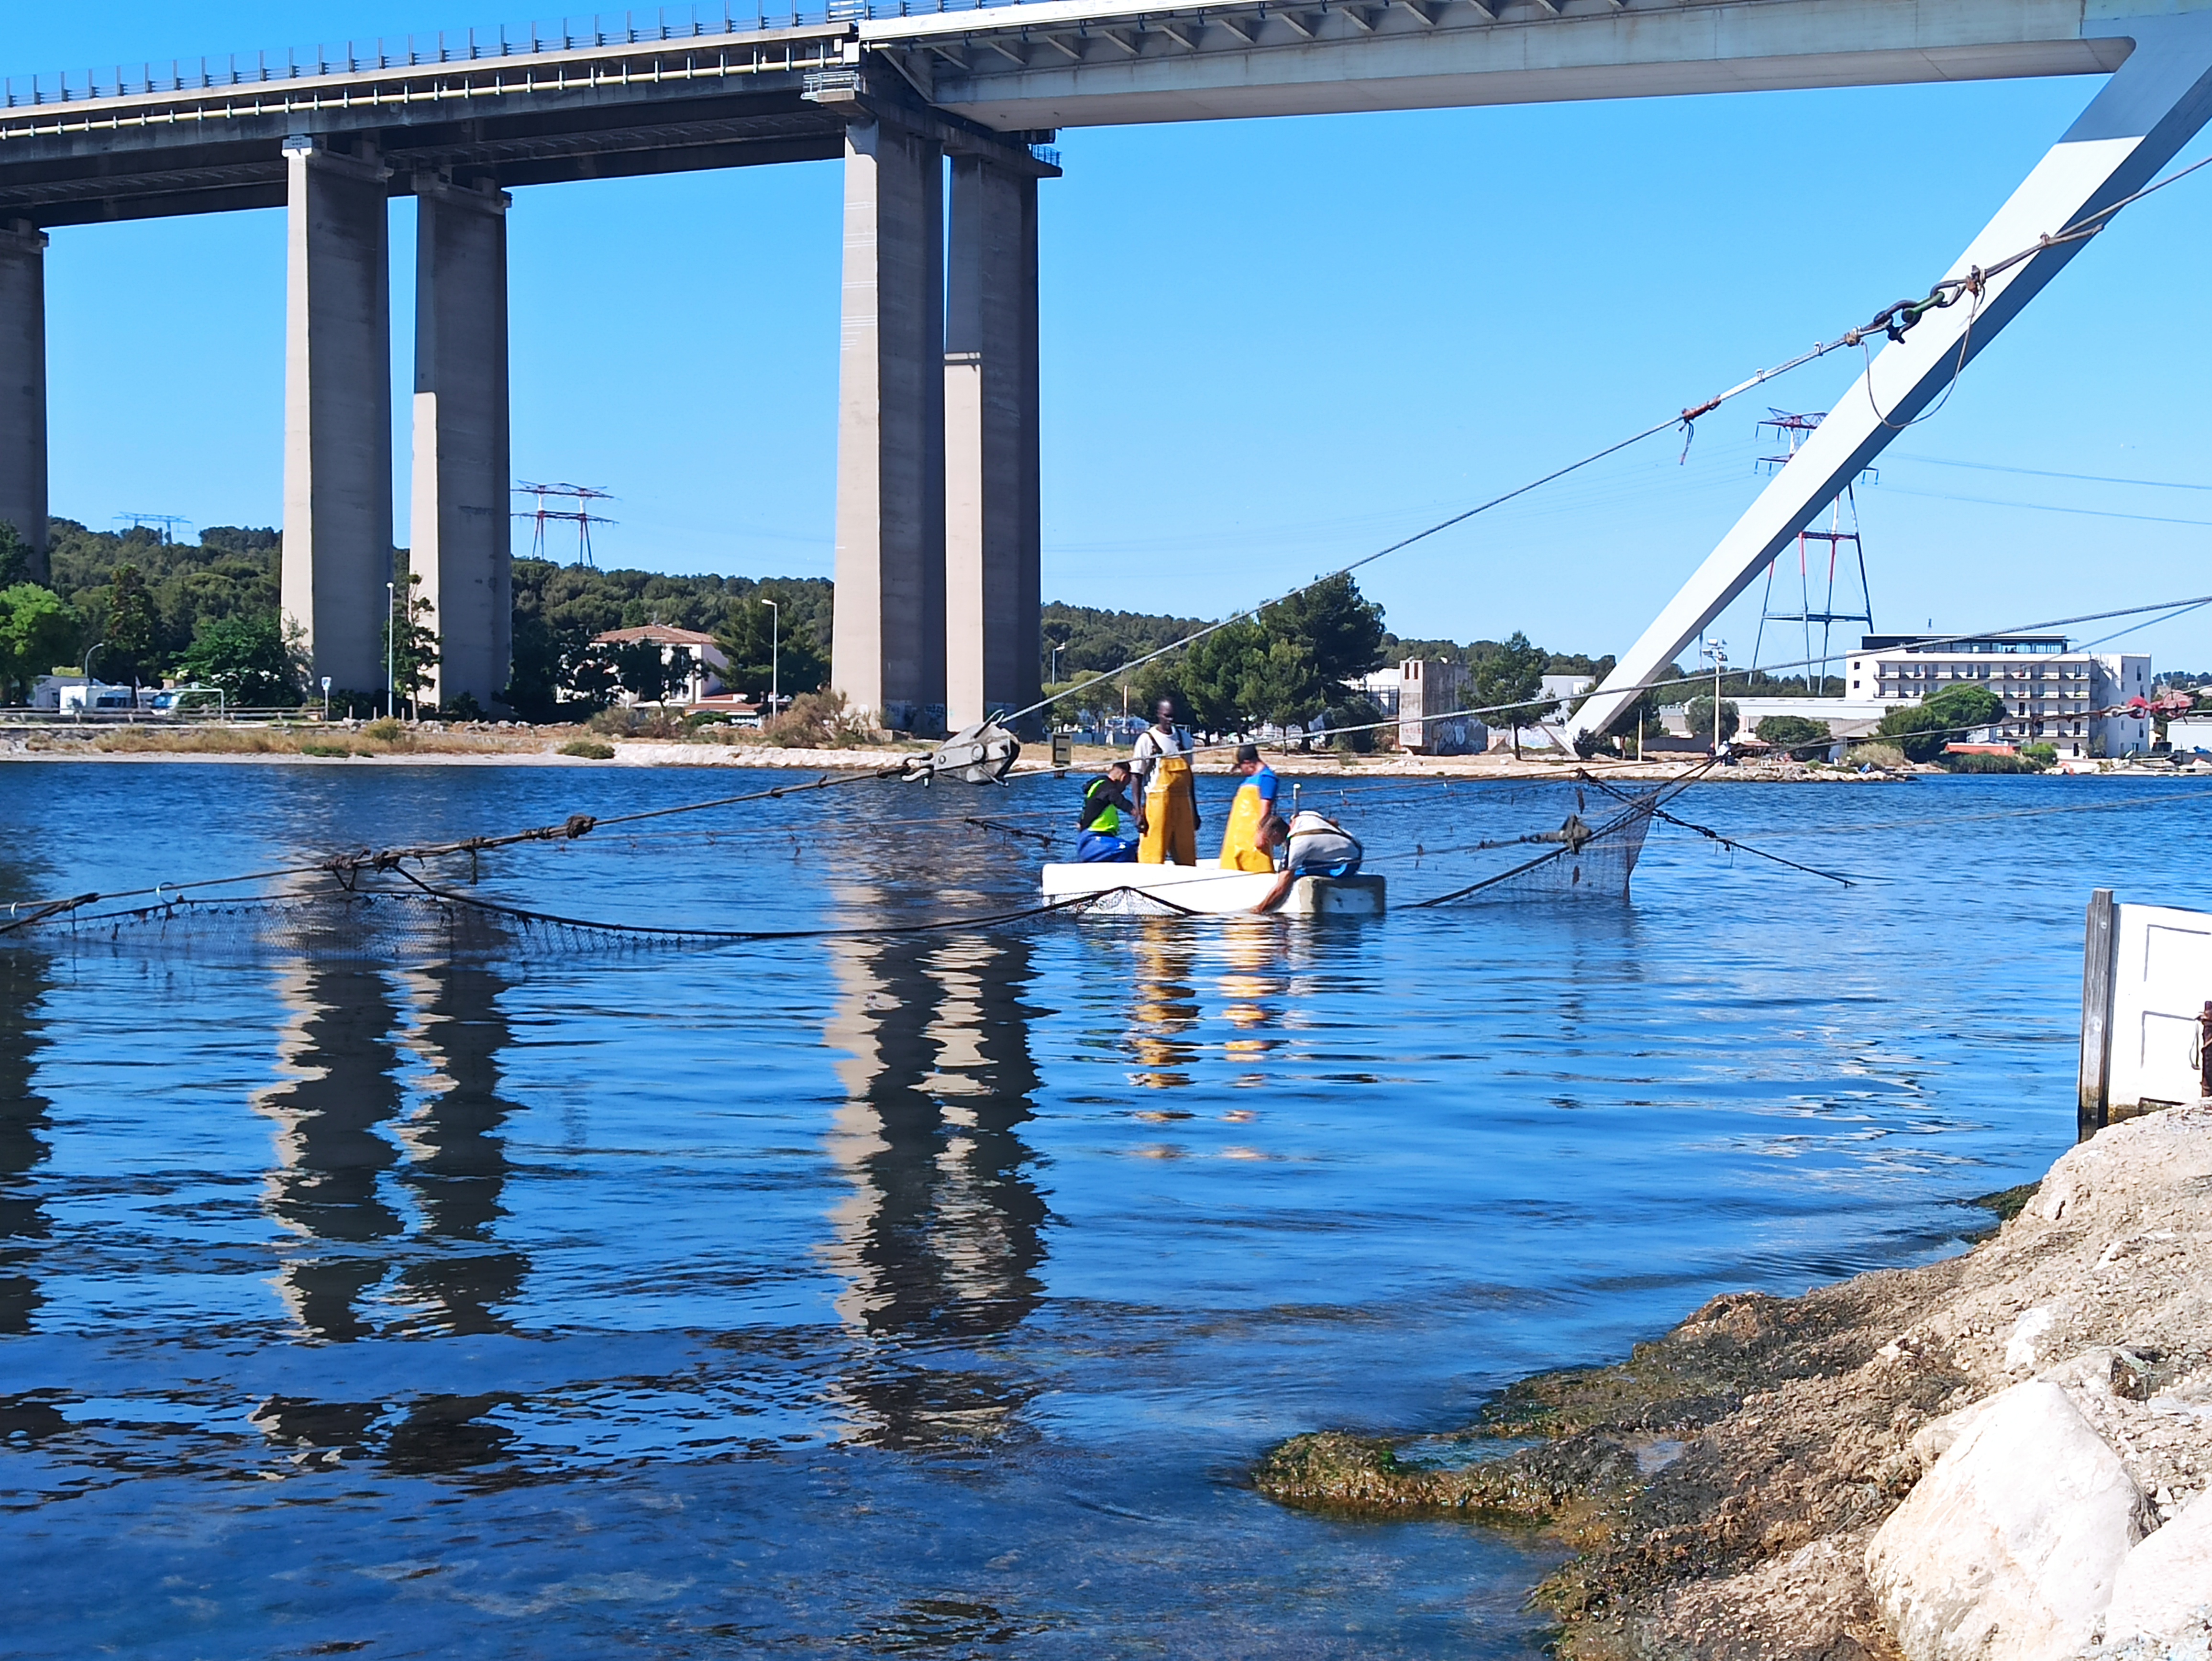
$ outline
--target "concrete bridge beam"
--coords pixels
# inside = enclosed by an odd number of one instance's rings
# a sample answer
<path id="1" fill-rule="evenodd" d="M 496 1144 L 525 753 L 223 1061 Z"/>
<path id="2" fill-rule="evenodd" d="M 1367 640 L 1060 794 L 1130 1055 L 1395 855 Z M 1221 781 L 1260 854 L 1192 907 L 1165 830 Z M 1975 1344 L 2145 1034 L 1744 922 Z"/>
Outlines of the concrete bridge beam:
<path id="1" fill-rule="evenodd" d="M 465 693 L 488 711 L 508 683 L 512 613 L 507 286 L 505 192 L 418 175 L 415 392 L 412 414 L 410 569 L 420 575 L 441 645 L 433 695 L 441 705 Z"/>
<path id="2" fill-rule="evenodd" d="M 1035 703 L 1039 696 L 1040 534 L 1037 346 L 1037 180 L 1033 172 L 1009 169 L 983 154 L 966 154 L 952 159 L 945 374 L 947 722 L 953 729 Z"/>
<path id="3" fill-rule="evenodd" d="M 48 578 L 48 472 L 43 258 L 48 238 L 28 222 L 17 219 L 0 228 L 0 520 L 11 525 L 28 549 L 27 577 L 43 584 Z"/>
<path id="4" fill-rule="evenodd" d="M 846 144 L 835 575 L 837 597 L 833 639 L 833 683 L 859 709 L 889 727 L 922 733 L 941 731 L 945 715 L 945 462 L 944 414 L 943 142 L 877 119 L 848 128 Z"/>
<path id="5" fill-rule="evenodd" d="M 340 153 L 319 138 L 300 136 L 287 141 L 288 277 L 284 518 L 281 598 L 284 626 L 308 657 L 311 676 L 329 676 L 337 688 L 365 691 L 380 689 L 385 682 L 384 629 L 392 549 L 387 172 L 365 141 L 355 154 Z"/>

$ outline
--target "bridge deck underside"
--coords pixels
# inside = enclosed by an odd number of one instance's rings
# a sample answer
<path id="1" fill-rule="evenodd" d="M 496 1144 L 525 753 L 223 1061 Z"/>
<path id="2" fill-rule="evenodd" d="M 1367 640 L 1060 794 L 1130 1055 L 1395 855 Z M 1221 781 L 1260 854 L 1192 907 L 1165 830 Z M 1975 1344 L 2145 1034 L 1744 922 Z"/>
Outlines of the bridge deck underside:
<path id="1" fill-rule="evenodd" d="M 418 175 L 441 175 L 504 187 L 790 161 L 836 159 L 842 155 L 845 119 L 803 97 L 803 70 L 748 76 L 735 87 L 568 90 L 470 107 L 376 105 L 318 111 L 311 125 L 284 112 L 229 115 L 128 131 L 79 131 L 12 138 L 0 143 L 0 220 L 18 218 L 52 226 L 285 205 L 285 137 L 303 127 L 324 137 L 372 138 L 391 173 L 391 193 L 409 194 Z"/>

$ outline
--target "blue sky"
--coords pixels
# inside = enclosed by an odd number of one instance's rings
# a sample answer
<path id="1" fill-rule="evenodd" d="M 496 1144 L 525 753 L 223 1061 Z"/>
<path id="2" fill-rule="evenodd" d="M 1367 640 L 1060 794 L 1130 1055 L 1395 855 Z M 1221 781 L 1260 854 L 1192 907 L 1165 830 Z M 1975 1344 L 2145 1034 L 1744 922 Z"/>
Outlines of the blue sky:
<path id="1" fill-rule="evenodd" d="M 1042 187 L 1045 593 L 1081 603 L 1210 615 L 1255 600 L 1620 436 L 1929 285 L 2097 88 L 2069 79 L 1066 131 L 1063 179 Z M 600 563 L 755 574 L 829 575 L 834 457 L 839 168 L 811 165 L 518 190 L 511 224 L 516 472 L 600 484 L 617 494 Z M 2212 170 L 2124 213 L 1978 361 L 1942 413 L 1899 440 L 1859 498 L 1878 627 L 1979 630 L 2168 597 L 2203 587 L 2212 517 Z M 48 259 L 54 510 L 99 526 L 131 510 L 257 525 L 280 517 L 283 283 L 281 213 L 57 229 Z M 1821 410 L 1856 368 L 1834 358 L 1704 421 L 1685 465 L 1667 438 L 1363 573 L 1400 633 L 1471 638 L 1522 630 L 1557 649 L 1621 650 L 1757 491 L 1762 405 Z M 10 16 L 0 70 L 15 73 L 500 22 L 497 14 L 365 0 L 138 2 Z M 2130 635 L 2164 666 L 2212 668 L 2212 624 L 2199 617 Z M 406 362 L 413 222 L 394 208 L 395 346 Z M 1756 590 L 1720 626 L 1741 662 L 1759 629 Z M 2053 472 L 2162 482 L 2100 485 Z"/>

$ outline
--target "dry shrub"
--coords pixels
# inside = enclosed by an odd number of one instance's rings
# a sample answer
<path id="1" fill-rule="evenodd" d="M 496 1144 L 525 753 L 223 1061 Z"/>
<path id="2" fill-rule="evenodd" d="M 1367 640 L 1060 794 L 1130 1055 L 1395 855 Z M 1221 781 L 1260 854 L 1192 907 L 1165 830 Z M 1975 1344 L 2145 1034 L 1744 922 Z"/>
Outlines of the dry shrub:
<path id="1" fill-rule="evenodd" d="M 618 706 L 601 711 L 591 716 L 585 725 L 589 732 L 607 736 L 678 741 L 690 735 L 683 716 L 663 707 Z"/>
<path id="2" fill-rule="evenodd" d="M 577 739 L 558 745 L 556 753 L 563 756 L 599 761 L 612 760 L 616 753 L 614 747 L 609 744 L 586 739 Z"/>
<path id="3" fill-rule="evenodd" d="M 1863 744 L 1852 747 L 1846 752 L 1846 764 L 1854 768 L 1865 765 L 1882 770 L 1901 770 L 1909 764 L 1902 750 L 1891 744 Z"/>
<path id="4" fill-rule="evenodd" d="M 295 746 L 292 742 L 269 733 L 220 727 L 203 727 L 176 730 L 155 731 L 134 727 L 104 733 L 93 741 L 94 748 L 111 753 L 181 753 L 258 754 L 290 752 Z"/>
<path id="5" fill-rule="evenodd" d="M 805 748 L 850 748 L 869 742 L 873 734 L 865 722 L 849 708 L 845 694 L 832 689 L 795 697 L 789 708 L 765 724 L 762 733 L 768 743 L 784 747 Z"/>

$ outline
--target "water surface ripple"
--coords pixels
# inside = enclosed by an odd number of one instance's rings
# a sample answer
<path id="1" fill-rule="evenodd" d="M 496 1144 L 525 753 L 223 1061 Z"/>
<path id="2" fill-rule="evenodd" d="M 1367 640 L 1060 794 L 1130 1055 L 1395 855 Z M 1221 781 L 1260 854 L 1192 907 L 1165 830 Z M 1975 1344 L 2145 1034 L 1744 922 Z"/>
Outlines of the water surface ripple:
<path id="1" fill-rule="evenodd" d="M 1707 787 L 1682 806 L 1731 834 L 1863 879 L 1845 891 L 1659 830 L 1630 903 L 1400 910 L 1376 924 L 1053 920 L 1017 929 L 698 949 L 606 949 L 517 928 L 478 949 L 388 957 L 284 934 L 0 950 L 0 1357 L 8 1648 L 20 1657 L 545 1654 L 1326 1657 L 1533 1656 L 1543 1634 L 1520 1607 L 1548 1548 L 1457 1524 L 1355 1524 L 1278 1510 L 1243 1486 L 1242 1469 L 1273 1438 L 1319 1425 L 1445 1433 L 1516 1374 L 1612 1354 L 1725 1287 L 1780 1291 L 1954 1250 L 1984 1219 L 1957 1202 L 2036 1174 L 2069 1140 L 2081 905 L 2092 885 L 2185 905 L 2206 899 L 2179 860 L 2212 804 L 2182 782 L 1961 779 L 1876 788 Z M 685 770 L 17 763 L 0 770 L 0 900 L 208 876 L 348 846 L 460 835 L 681 801 L 756 782 Z M 1064 831 L 1075 787 L 1031 782 L 998 793 L 866 785 L 487 857 L 481 891 L 568 915 L 717 926 L 813 927 L 1002 910 L 1032 893 L 1036 850 L 964 815 Z M 1364 835 L 1400 900 L 1468 881 L 1473 860 L 1415 853 L 1557 823 L 1571 789 L 1358 783 L 1315 791 Z M 2010 816 L 2112 800 L 2118 811 Z"/>

